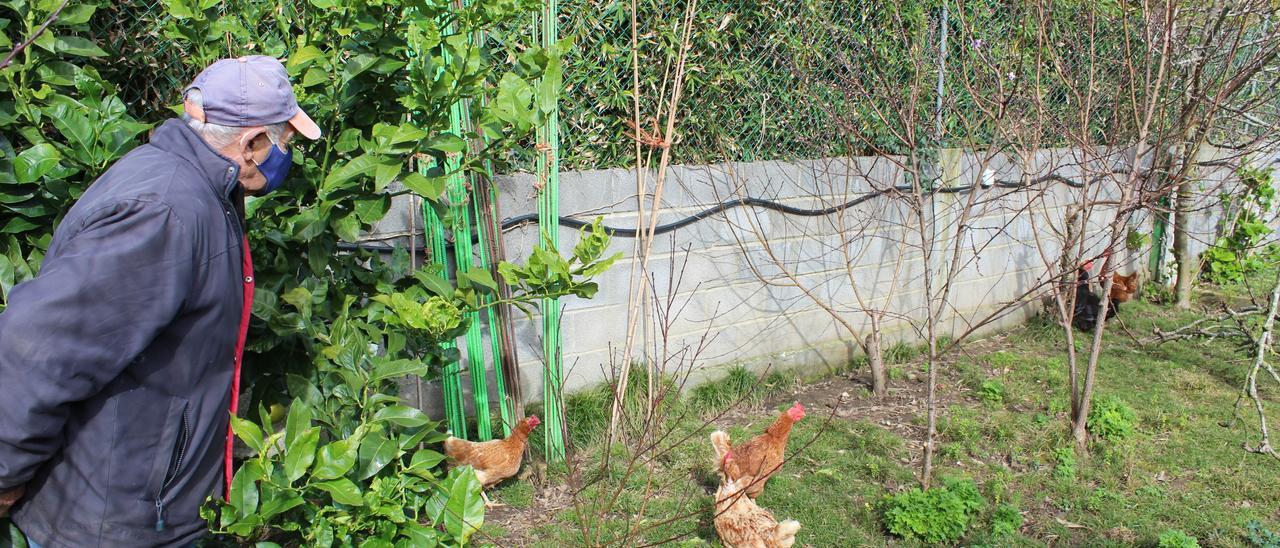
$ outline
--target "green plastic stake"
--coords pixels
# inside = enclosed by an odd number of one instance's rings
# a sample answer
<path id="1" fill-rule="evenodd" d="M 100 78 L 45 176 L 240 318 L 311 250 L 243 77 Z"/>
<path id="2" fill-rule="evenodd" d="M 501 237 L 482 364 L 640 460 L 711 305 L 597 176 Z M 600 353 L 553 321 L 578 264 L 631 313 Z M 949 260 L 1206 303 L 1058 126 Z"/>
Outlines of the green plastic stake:
<path id="1" fill-rule="evenodd" d="M 462 403 L 462 392 L 460 378 L 460 363 L 454 362 L 445 365 L 442 377 L 442 388 L 446 418 L 453 435 L 465 439 L 467 435 L 465 412 Z M 423 210 L 424 226 L 427 239 L 431 247 L 431 263 L 443 269 L 447 269 L 445 241 L 443 224 L 434 211 L 424 200 Z M 456 346 L 452 341 L 441 343 L 444 348 L 448 349 Z M 429 170 L 419 164 L 419 171 L 423 173 Z"/>
<path id="2" fill-rule="evenodd" d="M 561 403 L 563 374 L 561 365 L 560 322 L 560 306 L 558 298 L 549 298 L 542 301 L 543 352 L 545 365 L 543 398 L 544 402 L 544 415 L 545 457 L 548 462 L 559 462 L 565 458 L 564 428 Z M 539 225 L 542 235 L 538 245 L 544 249 L 558 244 L 558 207 L 559 107 L 558 103 L 548 114 L 546 121 L 537 129 L 537 141 L 546 148 L 537 157 L 537 174 L 543 184 L 539 196 Z M 558 0 L 546 0 L 542 13 L 534 18 L 534 31 L 543 47 L 552 47 L 558 39 Z"/>
<path id="3" fill-rule="evenodd" d="M 454 222 L 455 263 L 458 280 L 463 279 L 473 268 L 472 221 L 467 175 L 463 172 L 459 155 L 450 154 L 446 157 L 445 162 L 450 214 Z M 465 357 L 471 383 L 476 419 L 477 439 L 482 442 L 492 438 L 486 367 L 483 343 L 482 327 L 477 312 L 469 312 L 464 316 L 469 325 L 465 337 L 467 353 Z M 459 101 L 450 107 L 450 129 L 453 134 L 461 137 L 469 133 L 468 101 Z M 451 62 L 451 57 L 445 48 L 443 61 L 447 64 Z M 475 38 L 468 36 L 469 42 Z"/>

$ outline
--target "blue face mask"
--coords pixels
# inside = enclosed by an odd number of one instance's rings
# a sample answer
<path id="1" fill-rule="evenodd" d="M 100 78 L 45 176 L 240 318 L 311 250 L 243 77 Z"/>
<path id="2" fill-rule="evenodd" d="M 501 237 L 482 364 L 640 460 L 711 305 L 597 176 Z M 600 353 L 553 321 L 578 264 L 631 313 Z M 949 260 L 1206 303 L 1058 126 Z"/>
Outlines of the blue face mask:
<path id="1" fill-rule="evenodd" d="M 279 188 L 287 177 L 292 164 L 292 151 L 284 152 L 272 141 L 268 156 L 263 162 L 257 165 L 266 180 L 266 186 L 257 194 L 260 196 L 268 194 Z"/>

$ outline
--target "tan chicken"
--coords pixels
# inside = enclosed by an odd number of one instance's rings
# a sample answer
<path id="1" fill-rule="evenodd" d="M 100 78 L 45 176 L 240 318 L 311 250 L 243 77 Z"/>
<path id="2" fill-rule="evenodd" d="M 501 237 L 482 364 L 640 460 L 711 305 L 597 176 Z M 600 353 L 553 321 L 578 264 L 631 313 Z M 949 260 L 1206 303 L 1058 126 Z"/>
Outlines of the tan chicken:
<path id="1" fill-rule="evenodd" d="M 742 491 L 750 484 L 750 476 L 735 481 L 724 479 L 722 474 L 722 482 L 716 494 L 715 516 L 713 521 L 717 534 L 726 548 L 789 548 L 795 543 L 795 536 L 801 526 L 796 520 L 787 520 L 779 523 L 771 512 L 759 506 Z M 729 462 L 733 461 L 733 455 L 729 455 Z"/>
<path id="2" fill-rule="evenodd" d="M 731 480 L 740 480 L 746 478 L 759 478 L 758 481 L 743 483 L 747 496 L 755 499 L 762 493 L 766 482 L 781 467 L 787 442 L 793 424 L 805 416 L 804 406 L 797 402 L 793 407 L 782 413 L 776 421 L 762 434 L 735 447 L 731 446 L 729 435 L 723 431 L 713 432 L 710 437 L 716 455 L 718 468 Z"/>
<path id="3" fill-rule="evenodd" d="M 506 439 L 483 442 L 473 442 L 449 436 L 444 442 L 444 453 L 458 465 L 472 465 L 483 490 L 517 474 L 519 470 L 529 434 L 541 422 L 537 416 L 531 415 L 520 422 Z M 481 490 L 486 506 L 498 506 L 489 500 Z"/>

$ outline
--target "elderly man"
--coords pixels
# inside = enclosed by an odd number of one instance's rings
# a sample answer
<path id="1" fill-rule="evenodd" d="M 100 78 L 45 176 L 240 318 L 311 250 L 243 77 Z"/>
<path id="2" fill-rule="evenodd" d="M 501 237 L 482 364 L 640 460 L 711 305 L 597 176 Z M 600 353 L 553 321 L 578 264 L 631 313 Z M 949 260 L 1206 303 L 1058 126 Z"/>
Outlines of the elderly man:
<path id="1" fill-rule="evenodd" d="M 0 315 L 0 516 L 12 506 L 12 518 L 37 546 L 165 546 L 190 544 L 207 529 L 198 511 L 207 496 L 220 493 L 231 476 L 227 413 L 235 411 L 241 356 L 252 302 L 253 278 L 243 219 L 243 196 L 269 192 L 282 184 L 292 163 L 288 144 L 295 133 L 316 140 L 321 130 L 298 106 L 284 67 L 274 59 L 262 56 L 220 60 L 203 71 L 185 91 L 185 120 L 169 120 L 155 130 L 149 143 L 130 152 L 93 183 L 57 227 L 39 276 L 12 289 L 7 310 Z"/>

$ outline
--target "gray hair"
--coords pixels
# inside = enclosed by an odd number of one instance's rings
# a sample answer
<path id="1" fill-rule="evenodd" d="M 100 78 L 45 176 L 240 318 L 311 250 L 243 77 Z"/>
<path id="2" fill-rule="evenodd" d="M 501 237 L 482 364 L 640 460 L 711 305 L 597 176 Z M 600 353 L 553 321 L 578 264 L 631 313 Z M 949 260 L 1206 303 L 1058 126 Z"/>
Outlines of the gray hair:
<path id="1" fill-rule="evenodd" d="M 221 150 L 234 143 L 241 138 L 248 128 L 244 127 L 225 126 L 196 120 L 184 112 L 182 119 L 214 149 Z M 286 133 L 288 121 L 266 126 L 266 131 L 273 142 L 280 143 Z M 194 88 L 186 92 L 184 99 L 199 108 L 203 109 L 203 95 L 200 89 Z"/>

